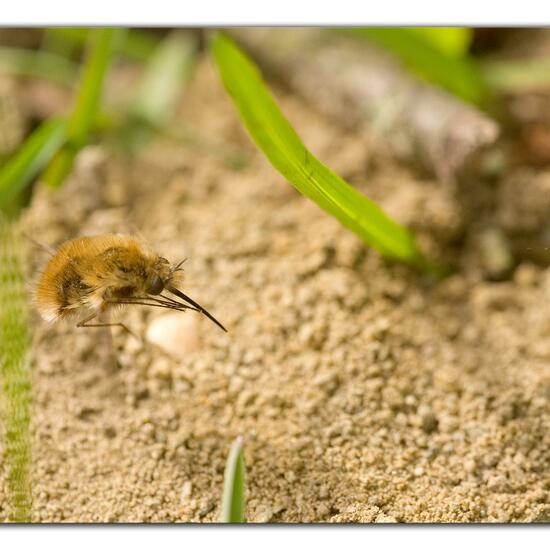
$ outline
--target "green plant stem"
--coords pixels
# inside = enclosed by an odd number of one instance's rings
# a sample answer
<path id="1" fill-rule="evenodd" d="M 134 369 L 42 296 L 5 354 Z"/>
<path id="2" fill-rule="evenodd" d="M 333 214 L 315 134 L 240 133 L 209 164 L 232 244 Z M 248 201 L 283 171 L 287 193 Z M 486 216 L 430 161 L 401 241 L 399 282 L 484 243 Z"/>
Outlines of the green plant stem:
<path id="1" fill-rule="evenodd" d="M 7 490 L 10 507 L 10 520 L 16 522 L 30 522 L 31 504 L 31 493 L 29 476 L 31 453 L 29 427 L 30 420 L 31 378 L 27 351 L 29 338 L 28 330 L 27 291 L 23 274 L 23 247 L 14 222 L 7 221 L 0 213 L 0 363 L 2 378 L 2 416 L 4 436 L 4 461 L 7 472 Z"/>

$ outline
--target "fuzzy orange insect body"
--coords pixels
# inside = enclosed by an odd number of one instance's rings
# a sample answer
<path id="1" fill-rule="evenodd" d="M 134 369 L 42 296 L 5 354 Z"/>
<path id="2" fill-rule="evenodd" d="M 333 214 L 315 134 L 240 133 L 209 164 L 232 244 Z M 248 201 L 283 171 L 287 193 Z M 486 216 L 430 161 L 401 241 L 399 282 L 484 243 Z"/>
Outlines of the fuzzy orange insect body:
<path id="1" fill-rule="evenodd" d="M 106 236 L 83 237 L 68 241 L 59 248 L 40 275 L 36 289 L 35 302 L 40 315 L 48 321 L 80 316 L 79 326 L 105 326 L 106 323 L 89 324 L 90 321 L 116 307 L 127 305 L 145 305 L 183 311 L 190 309 L 204 314 L 221 328 L 227 330 L 215 318 L 197 303 L 176 288 L 181 282 L 181 263 L 172 266 L 169 261 L 151 250 L 136 238 L 122 235 L 104 235 Z M 184 303 L 162 293 L 166 290 L 181 299 Z"/>

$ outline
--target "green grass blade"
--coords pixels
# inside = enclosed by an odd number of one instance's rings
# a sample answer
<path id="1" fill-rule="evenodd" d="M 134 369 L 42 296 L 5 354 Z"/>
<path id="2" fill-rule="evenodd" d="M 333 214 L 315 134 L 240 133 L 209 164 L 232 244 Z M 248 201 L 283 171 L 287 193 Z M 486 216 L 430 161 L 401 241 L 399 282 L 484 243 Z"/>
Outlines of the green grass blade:
<path id="1" fill-rule="evenodd" d="M 466 56 L 473 39 L 473 32 L 472 28 L 460 27 L 410 27 L 409 30 L 421 36 L 435 47 L 447 55 L 457 57 L 462 57 Z"/>
<path id="2" fill-rule="evenodd" d="M 232 40 L 222 33 L 218 33 L 213 37 L 211 48 L 225 86 L 236 105 L 247 128 L 256 143 L 277 170 L 302 193 L 313 200 L 371 246 L 388 257 L 424 268 L 431 269 L 416 245 L 409 231 L 389 218 L 377 205 L 359 192 L 315 158 L 306 148 L 276 104 L 256 67 L 246 55 Z"/>
<path id="3" fill-rule="evenodd" d="M 143 78 L 133 98 L 131 106 L 131 114 L 139 119 L 144 121 L 152 126 L 162 126 L 168 122 L 174 111 L 184 84 L 190 77 L 196 56 L 198 44 L 194 36 L 183 32 L 174 32 L 161 42 L 148 61 Z"/>
<path id="4" fill-rule="evenodd" d="M 28 292 L 23 274 L 22 243 L 14 224 L 10 223 L 0 213 L 0 367 L 2 386 L 2 402 L 3 456 L 7 476 L 6 485 L 11 521 L 20 522 L 30 522 L 31 502 L 31 491 L 29 478 L 31 449 L 29 426 L 30 422 L 31 376 L 27 351 L 29 341 L 27 300 Z"/>
<path id="5" fill-rule="evenodd" d="M 223 523 L 241 523 L 245 522 L 245 510 L 246 506 L 245 487 L 245 467 L 242 449 L 243 443 L 242 437 L 238 437 L 234 442 L 230 450 L 225 469 L 221 512 L 219 521 Z"/>
<path id="6" fill-rule="evenodd" d="M 97 115 L 104 79 L 113 54 L 116 42 L 120 37 L 120 30 L 112 28 L 104 28 L 95 31 L 94 42 L 91 53 L 85 65 L 79 92 L 73 112 L 69 120 L 68 131 L 68 138 L 75 146 L 85 146 L 88 136 Z"/>
<path id="7" fill-rule="evenodd" d="M 58 119 L 52 119 L 45 122 L 34 131 L 26 140 L 20 149 L 0 170 L 0 208 L 5 211 L 12 205 L 14 201 L 50 161 L 62 146 L 65 138 L 65 121 Z"/>
<path id="8" fill-rule="evenodd" d="M 135 29 L 129 29 L 125 37 L 120 46 L 120 53 L 125 56 L 136 61 L 145 61 L 153 52 L 156 47 L 158 41 L 155 37 L 145 32 Z M 54 27 L 48 28 L 45 32 L 59 41 L 64 41 L 71 45 L 82 47 L 87 44 L 90 28 L 68 27 Z"/>
<path id="9" fill-rule="evenodd" d="M 76 102 L 67 124 L 67 141 L 63 148 L 54 158 L 44 174 L 44 180 L 47 185 L 53 187 L 58 187 L 71 170 L 74 159 L 79 150 L 88 143 L 93 126 L 98 115 L 101 95 L 106 74 L 114 52 L 116 44 L 120 40 L 122 30 L 113 28 L 94 29 L 92 34 L 93 44 L 90 54 L 85 64 Z"/>
<path id="10" fill-rule="evenodd" d="M 18 76 L 37 78 L 41 78 L 70 87 L 74 86 L 75 79 L 78 73 L 77 67 L 74 63 L 59 55 L 45 51 L 16 48 L 0 47 L 0 71 Z"/>
<path id="11" fill-rule="evenodd" d="M 448 54 L 433 43 L 433 39 L 428 39 L 416 30 L 405 28 L 355 28 L 339 31 L 350 35 L 368 39 L 394 54 L 413 72 L 430 82 L 446 89 L 463 100 L 476 104 L 482 103 L 486 96 L 486 87 L 480 71 L 472 59 Z"/>
<path id="12" fill-rule="evenodd" d="M 130 102 L 128 111 L 120 122 L 116 138 L 116 144 L 127 150 L 132 150 L 149 142 L 155 133 L 164 132 L 173 119 L 179 98 L 192 75 L 198 49 L 198 44 L 195 35 L 181 31 L 175 31 L 162 40 L 145 65 L 143 75 Z"/>
<path id="13" fill-rule="evenodd" d="M 77 151 L 68 147 L 63 147 L 52 159 L 43 175 L 43 179 L 45 184 L 50 187 L 55 188 L 59 187 L 70 173 L 73 167 L 74 161 L 77 155 Z"/>

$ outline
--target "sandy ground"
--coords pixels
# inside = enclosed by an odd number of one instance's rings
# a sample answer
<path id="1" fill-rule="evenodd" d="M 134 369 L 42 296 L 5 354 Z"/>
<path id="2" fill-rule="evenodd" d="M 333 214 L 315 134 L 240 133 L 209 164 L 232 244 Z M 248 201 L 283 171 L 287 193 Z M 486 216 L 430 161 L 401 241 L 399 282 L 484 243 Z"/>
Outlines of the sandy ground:
<path id="1" fill-rule="evenodd" d="M 474 177 L 453 189 L 394 165 L 372 138 L 342 133 L 294 97 L 278 94 L 286 113 L 315 154 L 381 204 L 392 215 L 415 228 L 424 247 L 456 264 L 457 274 L 437 284 L 403 266 L 389 264 L 281 179 L 251 145 L 211 66 L 202 64 L 183 102 L 180 116 L 205 134 L 243 149 L 249 157 L 247 167 L 237 172 L 209 153 L 158 141 L 135 158 L 113 157 L 93 147 L 83 152 L 75 174 L 55 196 L 40 190 L 25 218 L 25 228 L 38 239 L 53 245 L 78 235 L 137 231 L 169 259 L 187 258 L 185 291 L 206 306 L 230 329 L 228 335 L 194 313 L 181 314 L 172 355 L 115 330 L 120 368 L 113 372 L 106 368 L 100 334 L 66 325 L 48 325 L 34 319 L 33 522 L 213 522 L 218 518 L 225 458 L 233 438 L 244 435 L 248 488 L 247 518 L 254 522 L 469 522 L 550 521 L 550 268 L 524 260 L 501 282 L 490 282 L 480 260 L 478 237 L 483 227 L 497 225 L 513 236 L 539 233 L 548 218 L 549 174 L 522 170 L 490 182 Z M 166 313 L 138 307 L 123 314 L 124 323 L 144 337 L 153 324 L 165 321 Z M 34 249 L 28 267 L 34 277 L 48 255 Z M 0 497 L 0 520 L 8 517 L 3 493 Z"/>

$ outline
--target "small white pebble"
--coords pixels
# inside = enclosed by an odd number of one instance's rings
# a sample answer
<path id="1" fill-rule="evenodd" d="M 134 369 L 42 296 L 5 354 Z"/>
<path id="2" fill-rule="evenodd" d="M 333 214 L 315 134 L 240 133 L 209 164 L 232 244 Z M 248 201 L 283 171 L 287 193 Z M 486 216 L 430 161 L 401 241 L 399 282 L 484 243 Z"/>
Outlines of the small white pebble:
<path id="1" fill-rule="evenodd" d="M 469 459 L 465 461 L 464 466 L 465 470 L 469 473 L 473 473 L 476 471 L 477 467 L 476 461 L 473 459 Z"/>
<path id="2" fill-rule="evenodd" d="M 146 337 L 148 341 L 156 345 L 168 353 L 177 358 L 181 358 L 194 351 L 198 350 L 200 346 L 200 339 L 198 321 L 196 314 L 178 312 L 165 314 L 154 319 L 149 326 L 146 333 Z"/>
<path id="3" fill-rule="evenodd" d="M 155 432 L 156 432 L 155 427 L 152 423 L 148 422 L 147 422 L 142 425 L 141 430 L 147 437 L 154 438 Z"/>
<path id="4" fill-rule="evenodd" d="M 185 501 L 191 496 L 193 487 L 191 481 L 185 481 L 183 485 L 181 491 L 181 497 L 182 501 Z"/>

